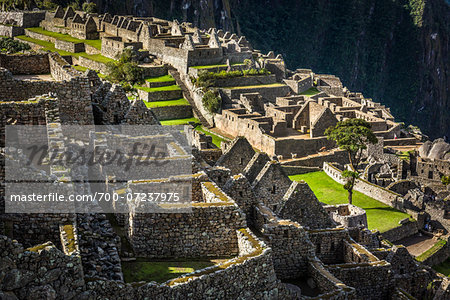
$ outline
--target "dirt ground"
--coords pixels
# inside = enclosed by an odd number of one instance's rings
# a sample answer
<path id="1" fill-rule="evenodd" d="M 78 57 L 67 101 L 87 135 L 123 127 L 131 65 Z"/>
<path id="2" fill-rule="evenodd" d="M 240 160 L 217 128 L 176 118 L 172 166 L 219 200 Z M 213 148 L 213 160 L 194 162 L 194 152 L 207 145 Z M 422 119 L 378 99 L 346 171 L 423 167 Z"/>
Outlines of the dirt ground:
<path id="1" fill-rule="evenodd" d="M 408 250 L 411 255 L 416 256 L 417 256 L 421 254 L 433 246 L 436 242 L 436 240 L 428 236 L 423 235 L 419 234 L 414 235 L 396 242 L 395 243 L 396 245 L 400 244 L 405 246 Z"/>
<path id="2" fill-rule="evenodd" d="M 33 81 L 54 81 L 53 77 L 49 74 L 42 74 L 38 75 L 15 75 L 13 76 L 15 79 Z"/>

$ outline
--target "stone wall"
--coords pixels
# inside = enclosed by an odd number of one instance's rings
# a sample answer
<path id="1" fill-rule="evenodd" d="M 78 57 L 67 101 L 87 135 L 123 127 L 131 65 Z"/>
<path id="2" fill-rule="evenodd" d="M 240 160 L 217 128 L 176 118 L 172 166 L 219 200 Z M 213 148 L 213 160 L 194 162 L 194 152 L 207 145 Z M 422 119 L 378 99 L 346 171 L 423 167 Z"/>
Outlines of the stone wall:
<path id="1" fill-rule="evenodd" d="M 435 266 L 440 264 L 444 262 L 449 258 L 450 254 L 450 248 L 449 243 L 447 237 L 447 241 L 445 245 L 425 259 L 422 263 L 429 266 Z"/>
<path id="2" fill-rule="evenodd" d="M 95 61 L 85 57 L 80 56 L 77 58 L 73 58 L 73 64 L 74 64 L 87 68 L 98 71 L 101 73 L 106 74 L 107 72 L 107 68 L 106 64 L 101 62 Z"/>
<path id="3" fill-rule="evenodd" d="M 165 120 L 176 119 L 189 118 L 193 116 L 192 111 L 192 107 L 189 105 L 178 105 L 176 106 L 169 106 L 157 107 L 151 108 L 151 110 L 159 120 Z"/>
<path id="4" fill-rule="evenodd" d="M 354 190 L 358 191 L 383 203 L 400 210 L 404 211 L 404 200 L 401 195 L 394 192 L 371 183 L 361 178 L 355 181 Z M 323 169 L 327 175 L 337 182 L 341 184 L 345 184 L 345 180 L 341 174 L 343 172 L 332 165 L 328 163 L 323 163 Z"/>
<path id="5" fill-rule="evenodd" d="M 413 235 L 417 233 L 419 229 L 418 226 L 417 221 L 412 221 L 408 219 L 404 219 L 399 222 L 399 226 L 389 230 L 382 233 L 383 238 L 388 240 L 391 242 L 395 242 L 402 239 Z"/>
<path id="6" fill-rule="evenodd" d="M 15 25 L 26 28 L 29 27 L 37 27 L 41 21 L 45 18 L 45 11 L 9 11 L 11 12 L 4 11 L 0 11 L 0 23 L 9 24 L 9 20 L 13 20 Z"/>
<path id="7" fill-rule="evenodd" d="M 157 213 L 153 214 L 145 213 L 130 214 L 126 225 L 129 239 L 137 256 L 162 258 L 175 257 L 197 257 L 214 256 L 218 257 L 238 254 L 238 245 L 235 230 L 239 228 L 245 227 L 245 219 L 238 206 L 213 183 L 202 183 L 204 200 L 212 197 L 217 200 L 212 200 L 207 203 L 193 203 L 192 213 Z"/>
<path id="8" fill-rule="evenodd" d="M 260 85 L 276 83 L 276 80 L 275 75 L 267 75 L 253 76 L 249 75 L 251 76 L 243 76 L 216 80 L 214 86 L 217 87 L 232 87 L 243 86 Z"/>
<path id="9" fill-rule="evenodd" d="M 85 44 L 83 43 L 77 43 L 65 41 L 57 39 L 56 39 L 54 43 L 56 49 L 74 53 L 83 52 L 85 51 Z"/>
<path id="10" fill-rule="evenodd" d="M 344 246 L 343 244 L 344 240 L 348 238 L 348 231 L 342 228 L 336 228 L 338 229 L 315 230 L 308 230 L 309 237 L 315 248 L 315 254 L 323 263 L 328 264 L 340 263 L 344 262 Z"/>
<path id="11" fill-rule="evenodd" d="M 72 299 L 82 292 L 84 287 L 83 271 L 81 265 L 80 259 L 77 255 L 68 256 L 57 249 L 50 243 L 40 245 L 24 250 L 22 245 L 4 236 L 0 236 L 0 249 L 2 249 L 2 254 L 0 260 L 4 276 L 0 286 L 0 290 L 7 294 L 12 293 L 20 299 L 28 299 L 32 294 L 35 299 L 47 299 L 58 296 L 58 299 Z M 14 297 L 10 299 L 18 299 Z"/>
<path id="12" fill-rule="evenodd" d="M 334 221 L 340 224 L 346 228 L 357 227 L 363 227 L 367 228 L 368 227 L 367 223 L 367 219 L 366 212 L 362 209 L 356 206 L 348 204 L 335 205 L 337 206 L 332 205 L 324 206 L 324 208 L 329 214 Z"/>
<path id="13" fill-rule="evenodd" d="M 23 28 L 11 25 L 6 25 L 0 24 L 0 36 L 13 37 L 20 35 L 23 35 L 24 31 Z"/>
<path id="14" fill-rule="evenodd" d="M 42 53 L 40 54 L 20 54 L 12 55 L 0 54 L 0 67 L 7 69 L 13 74 L 46 74 L 50 73 L 50 67 L 47 53 Z"/>

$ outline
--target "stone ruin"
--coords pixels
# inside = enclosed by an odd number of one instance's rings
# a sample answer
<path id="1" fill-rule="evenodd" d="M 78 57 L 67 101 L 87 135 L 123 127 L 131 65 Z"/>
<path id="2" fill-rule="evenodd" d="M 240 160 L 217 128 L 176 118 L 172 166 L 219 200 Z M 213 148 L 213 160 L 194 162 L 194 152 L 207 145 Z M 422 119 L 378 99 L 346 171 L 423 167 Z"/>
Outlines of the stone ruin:
<path id="1" fill-rule="evenodd" d="M 105 207 L 95 206 L 87 213 L 49 214 L 0 214 L 0 298 L 23 299 L 321 299 L 447 299 L 449 295 L 449 280 L 414 259 L 404 247 L 389 244 L 367 228 L 365 212 L 353 206 L 323 206 L 305 182 L 292 182 L 287 175 L 283 159 L 299 159 L 336 146 L 322 136 L 327 127 L 347 118 L 362 118 L 370 122 L 375 132 L 383 141 L 381 147 L 398 143 L 414 143 L 394 120 L 388 108 L 357 93 L 348 92 L 336 76 L 314 74 L 311 70 L 287 71 L 282 57 L 270 52 L 266 55 L 254 50 L 244 37 L 214 29 L 202 32 L 188 24 L 149 18 L 87 14 L 59 8 L 54 12 L 46 12 L 41 18 L 41 26 L 48 30 L 69 34 L 80 39 L 102 38 L 102 56 L 113 57 L 130 46 L 145 57 L 155 56 L 176 68 L 196 102 L 196 92 L 189 85 L 189 76 L 199 75 L 195 67 L 226 63 L 225 69 L 242 68 L 232 64 L 256 57 L 251 63 L 272 73 L 259 78 L 243 77 L 241 89 L 229 89 L 230 80 L 220 85 L 224 105 L 222 111 L 212 117 L 214 125 L 236 139 L 220 148 L 213 146 L 212 139 L 197 132 L 192 133 L 192 148 L 188 151 L 176 143 L 177 137 L 119 134 L 109 136 L 101 132 L 93 132 L 76 140 L 65 139 L 60 127 L 64 125 L 108 126 L 113 125 L 160 125 L 157 116 L 139 100 L 129 101 L 122 87 L 101 80 L 93 70 L 82 73 L 72 68 L 67 60 L 54 53 L 0 58 L 0 86 L 3 140 L 6 125 L 44 125 L 49 148 L 62 145 L 66 150 L 79 144 L 90 150 L 108 148 L 111 139 L 128 148 L 137 139 L 158 141 L 170 148 L 176 161 L 190 159 L 192 169 L 178 176 L 158 177 L 142 168 L 124 181 L 113 177 L 121 171 L 108 168 L 95 169 L 95 174 L 103 180 L 95 184 L 79 183 L 70 186 L 66 179 L 79 173 L 86 175 L 86 170 L 53 165 L 46 171 L 24 166 L 22 152 L 2 146 L 1 159 L 15 166 L 34 180 L 51 178 L 69 191 L 78 190 L 90 195 L 97 189 L 118 193 L 149 191 L 155 183 L 173 183 L 190 186 L 191 213 L 169 212 L 142 212 L 135 203 L 112 204 L 113 213 L 104 214 Z M 228 257 L 216 265 L 160 283 L 152 282 L 129 283 L 124 281 L 123 263 L 138 258 L 157 261 L 176 258 L 196 259 Z M 427 155 L 407 164 L 395 160 L 393 156 L 378 149 L 368 154 L 367 177 L 381 170 L 399 179 L 405 175 L 419 177 L 426 163 L 436 166 L 446 155 Z M 12 74 L 51 73 L 54 81 L 33 81 L 17 79 Z M 408 188 L 410 202 L 427 207 L 427 203 L 407 185 L 397 184 L 397 194 Z M 319 91 L 314 95 L 299 95 L 314 87 Z M 1 210 L 5 207 L 4 184 L 2 184 Z M 27 13 L 9 17 L 25 21 Z M 314 157 L 310 161 L 316 166 L 324 163 Z M 5 169 L 3 163 L 0 174 L 5 182 Z M 328 172 L 340 171 L 329 167 Z M 198 104 L 198 113 L 204 113 Z"/>

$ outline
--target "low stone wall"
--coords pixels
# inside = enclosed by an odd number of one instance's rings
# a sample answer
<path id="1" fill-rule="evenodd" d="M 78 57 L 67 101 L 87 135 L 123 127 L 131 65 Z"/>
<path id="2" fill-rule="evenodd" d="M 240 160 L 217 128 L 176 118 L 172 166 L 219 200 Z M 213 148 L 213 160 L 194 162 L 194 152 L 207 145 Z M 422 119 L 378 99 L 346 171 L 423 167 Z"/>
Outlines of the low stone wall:
<path id="1" fill-rule="evenodd" d="M 318 167 L 321 169 L 323 166 L 324 162 L 335 162 L 344 165 L 349 163 L 348 156 L 347 152 L 343 150 L 335 150 L 330 153 L 326 152 L 322 153 L 320 152 L 316 155 L 309 157 L 300 158 L 296 159 L 289 159 L 280 163 L 284 166 L 295 166 L 314 167 Z"/>
<path id="2" fill-rule="evenodd" d="M 314 167 L 298 166 L 290 166 L 282 165 L 282 167 L 287 175 L 289 176 L 292 175 L 304 174 L 314 172 L 316 172 L 322 170 L 318 167 Z"/>
<path id="3" fill-rule="evenodd" d="M 404 219 L 399 222 L 400 226 L 396 227 L 392 229 L 382 233 L 383 238 L 388 240 L 391 242 L 395 242 L 402 239 L 418 233 L 419 228 L 418 227 L 417 221 L 412 221 L 408 219 Z"/>
<path id="4" fill-rule="evenodd" d="M 167 70 L 168 68 L 166 64 L 159 66 L 141 66 L 141 67 L 143 71 L 143 76 L 146 77 L 160 77 L 166 75 L 167 75 Z"/>
<path id="5" fill-rule="evenodd" d="M 96 61 L 80 56 L 81 57 L 75 58 L 74 56 L 73 60 L 73 64 L 79 65 L 80 66 L 98 71 L 101 73 L 106 74 L 107 72 L 107 67 L 105 63 L 103 63 Z"/>
<path id="6" fill-rule="evenodd" d="M 75 77 L 79 76 L 82 74 L 70 66 L 58 53 L 50 53 L 48 56 L 52 76 L 55 80 L 60 81 L 66 80 L 68 81 Z"/>
<path id="7" fill-rule="evenodd" d="M 151 110 L 159 120 L 167 120 L 174 119 L 189 118 L 193 116 L 192 111 L 192 107 L 189 105 L 179 105 L 177 106 L 171 106 L 159 107 L 151 108 Z"/>
<path id="8" fill-rule="evenodd" d="M 24 33 L 24 29 L 21 27 L 0 24 L 0 36 L 14 37 L 19 35 L 23 35 Z"/>
<path id="9" fill-rule="evenodd" d="M 348 204 L 343 204 L 339 205 L 332 205 L 324 206 L 324 208 L 329 214 L 332 219 L 346 228 L 359 227 L 363 227 L 367 228 L 368 226 L 367 222 L 367 218 L 365 210 L 356 206 Z"/>
<path id="10" fill-rule="evenodd" d="M 401 195 L 371 183 L 361 178 L 355 181 L 354 190 L 358 191 L 381 202 L 399 210 L 404 211 L 404 200 Z M 342 171 L 338 169 L 331 164 L 325 162 L 323 165 L 323 169 L 327 175 L 337 182 L 341 184 L 345 184 L 345 179 L 341 176 Z"/>
<path id="11" fill-rule="evenodd" d="M 410 145 L 414 145 L 417 143 L 417 139 L 413 137 L 414 138 L 405 138 L 389 139 L 385 139 L 384 142 L 384 146 L 399 146 Z"/>
<path id="12" fill-rule="evenodd" d="M 140 99 L 150 102 L 153 101 L 162 101 L 179 99 L 183 97 L 183 95 L 181 89 L 177 90 L 166 91 L 162 91 L 148 92 L 144 90 L 138 89 L 138 92 Z"/>
<path id="13" fill-rule="evenodd" d="M 83 52 L 85 51 L 85 44 L 83 43 L 76 43 L 60 40 L 55 40 L 55 48 L 61 50 L 74 53 Z"/>
<path id="14" fill-rule="evenodd" d="M 0 54 L 0 67 L 7 69 L 13 74 L 46 74 L 50 73 L 50 68 L 49 61 L 47 53 L 41 53 L 37 54 L 18 54 L 12 55 Z"/>
<path id="15" fill-rule="evenodd" d="M 90 55 L 101 54 L 101 50 L 99 50 L 96 48 L 87 44 L 84 44 L 85 52 Z"/>
<path id="16" fill-rule="evenodd" d="M 265 102 L 270 102 L 275 103 L 277 97 L 282 97 L 287 95 L 290 91 L 289 86 L 285 85 L 278 86 L 266 86 L 247 88 L 227 89 L 225 88 L 221 89 L 221 93 L 222 99 L 224 103 L 231 103 L 233 99 L 240 99 L 240 94 L 247 93 L 252 93 L 259 92 L 262 96 Z"/>

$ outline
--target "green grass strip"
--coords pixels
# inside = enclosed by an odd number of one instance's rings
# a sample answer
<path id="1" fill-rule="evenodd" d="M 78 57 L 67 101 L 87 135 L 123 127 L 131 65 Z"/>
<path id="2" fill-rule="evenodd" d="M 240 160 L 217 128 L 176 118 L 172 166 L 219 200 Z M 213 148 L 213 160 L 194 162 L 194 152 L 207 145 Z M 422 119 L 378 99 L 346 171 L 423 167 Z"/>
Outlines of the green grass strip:
<path id="1" fill-rule="evenodd" d="M 316 89 L 318 88 L 313 87 L 299 94 L 301 95 L 310 96 L 308 97 L 318 94 L 320 91 Z"/>
<path id="2" fill-rule="evenodd" d="M 194 66 L 191 68 L 198 69 L 210 69 L 214 68 L 227 67 L 227 64 L 222 64 L 218 65 L 212 65 L 198 66 Z M 242 63 L 235 63 L 231 64 L 231 66 L 244 66 L 244 64 Z"/>
<path id="3" fill-rule="evenodd" d="M 186 125 L 190 123 L 188 122 L 200 123 L 200 122 L 197 118 L 193 117 L 192 118 L 178 119 L 168 120 L 160 121 L 161 125 L 167 126 L 172 125 Z"/>
<path id="4" fill-rule="evenodd" d="M 353 191 L 353 204 L 364 209 L 366 212 L 368 223 L 369 230 L 378 229 L 381 233 L 399 226 L 399 220 L 411 217 L 407 214 L 402 212 L 357 191 Z M 303 180 L 308 183 L 308 184 L 318 199 L 320 201 L 329 205 L 345 204 L 348 203 L 348 193 L 341 184 L 337 183 L 324 172 L 322 171 L 290 176 L 290 179 L 297 181 Z"/>
<path id="5" fill-rule="evenodd" d="M 165 76 L 157 77 L 146 78 L 145 81 L 153 83 L 156 82 L 168 82 L 175 81 L 173 77 L 170 75 L 163 75 Z"/>
<path id="6" fill-rule="evenodd" d="M 265 88 L 278 87 L 287 86 L 284 84 L 278 83 L 275 83 L 271 84 L 254 85 L 246 86 L 228 87 L 223 87 L 222 89 L 236 90 L 241 89 L 250 89 Z"/>
<path id="7" fill-rule="evenodd" d="M 221 144 L 221 142 L 225 142 L 229 141 L 207 130 L 201 125 L 200 125 L 195 128 L 196 130 L 205 134 L 212 137 L 212 141 L 216 146 L 220 148 Z"/>
<path id="8" fill-rule="evenodd" d="M 440 240 L 434 244 L 431 248 L 425 251 L 425 252 L 418 256 L 416 258 L 417 261 L 422 262 L 429 258 L 430 257 L 437 252 L 446 245 L 446 241 L 444 240 Z"/>
<path id="9" fill-rule="evenodd" d="M 76 38 L 73 37 L 67 34 L 58 33 L 56 32 L 48 31 L 40 27 L 34 27 L 32 28 L 27 28 L 29 31 L 40 34 L 55 38 L 56 39 L 68 42 L 75 43 L 84 43 L 95 48 L 99 50 L 101 50 L 101 41 L 100 39 L 96 40 L 84 40 Z"/>
<path id="10" fill-rule="evenodd" d="M 153 92 L 168 91 L 172 91 L 181 90 L 181 88 L 179 86 L 175 85 L 171 85 L 169 86 L 165 86 L 161 87 L 151 88 L 140 86 L 135 86 L 135 88 L 151 93 Z"/>
<path id="11" fill-rule="evenodd" d="M 183 106 L 187 105 L 190 106 L 190 104 L 186 99 L 182 98 L 181 99 L 164 101 L 153 101 L 149 102 L 145 101 L 144 102 L 148 109 L 149 108 L 161 107 L 176 106 Z"/>
<path id="12" fill-rule="evenodd" d="M 114 60 L 103 56 L 99 54 L 91 55 L 90 55 L 85 52 L 75 53 L 69 52 L 62 50 L 56 49 L 53 43 L 36 39 L 23 35 L 19 36 L 16 36 L 15 38 L 33 43 L 42 47 L 44 51 L 49 51 L 56 52 L 63 56 L 83 57 L 85 58 L 105 64 Z"/>

